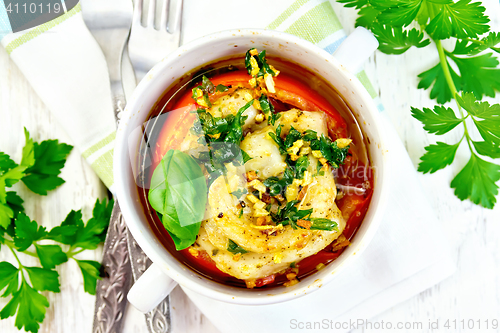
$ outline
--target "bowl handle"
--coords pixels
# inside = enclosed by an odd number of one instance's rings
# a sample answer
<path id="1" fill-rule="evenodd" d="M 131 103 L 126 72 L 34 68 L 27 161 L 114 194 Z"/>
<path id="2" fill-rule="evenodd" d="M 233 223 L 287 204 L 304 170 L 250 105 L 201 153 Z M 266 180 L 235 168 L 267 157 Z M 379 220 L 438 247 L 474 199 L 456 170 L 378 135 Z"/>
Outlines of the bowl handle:
<path id="1" fill-rule="evenodd" d="M 128 293 L 127 298 L 130 303 L 141 312 L 146 313 L 150 311 L 158 305 L 175 287 L 177 283 L 167 275 L 164 272 L 158 264 L 153 263 L 134 284 Z"/>
<path id="2" fill-rule="evenodd" d="M 365 61 L 372 55 L 379 45 L 378 41 L 372 33 L 363 27 L 357 27 L 342 43 L 332 55 L 351 73 L 356 73 L 360 71 Z"/>

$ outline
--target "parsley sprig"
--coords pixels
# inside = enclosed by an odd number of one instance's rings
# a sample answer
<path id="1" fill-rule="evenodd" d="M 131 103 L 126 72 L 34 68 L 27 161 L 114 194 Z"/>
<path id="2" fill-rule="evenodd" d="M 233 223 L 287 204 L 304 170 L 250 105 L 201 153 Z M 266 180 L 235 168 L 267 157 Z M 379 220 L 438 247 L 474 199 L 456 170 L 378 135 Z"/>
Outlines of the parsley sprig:
<path id="1" fill-rule="evenodd" d="M 456 152 L 461 143 L 465 140 L 471 155 L 469 161 L 451 182 L 451 187 L 455 189 L 455 195 L 462 200 L 469 199 L 474 203 L 490 209 L 494 207 L 500 178 L 500 166 L 478 156 L 480 155 L 495 159 L 500 158 L 500 106 L 479 101 L 485 96 L 493 97 L 500 88 L 500 75 L 499 62 L 493 52 L 500 53 L 500 33 L 490 31 L 489 20 L 481 3 L 468 0 L 420 0 L 398 1 L 366 0 L 338 0 L 347 7 L 353 7 L 359 10 L 356 25 L 365 27 L 371 30 L 380 42 L 379 50 L 388 54 L 402 54 L 413 46 L 420 48 L 430 45 L 432 41 L 439 55 L 439 63 L 420 74 L 418 88 L 430 90 L 430 97 L 441 105 L 455 98 L 459 117 L 454 109 L 437 105 L 432 109 L 411 109 L 413 116 L 424 124 L 424 128 L 430 133 L 441 135 L 449 132 L 461 124 L 464 132 L 460 140 L 454 144 L 439 142 L 425 147 L 426 152 L 421 158 L 418 170 L 425 173 L 433 173 L 453 163 Z M 451 38 L 454 42 L 453 50 L 446 50 L 440 41 Z M 478 141 L 471 137 L 472 126 L 477 129 L 482 139 Z"/>
<path id="2" fill-rule="evenodd" d="M 95 294 L 97 279 L 100 279 L 101 264 L 95 261 L 79 259 L 75 256 L 88 249 L 95 249 L 104 240 L 112 209 L 112 201 L 108 203 L 97 201 L 93 210 L 93 217 L 84 224 L 81 211 L 71 211 L 60 225 L 48 230 L 29 218 L 24 212 L 23 201 L 14 191 L 5 190 L 21 180 L 33 192 L 43 195 L 65 182 L 58 176 L 65 163 L 72 146 L 60 143 L 56 140 L 49 140 L 37 143 L 30 138 L 29 132 L 25 130 L 26 141 L 20 164 L 15 163 L 7 154 L 0 152 L 0 250 L 9 250 L 15 259 L 14 263 L 4 261 L 0 263 L 0 287 L 1 297 L 11 298 L 0 311 L 0 319 L 16 316 L 15 324 L 18 329 L 24 328 L 24 331 L 37 332 L 49 305 L 47 298 L 42 292 L 47 291 L 60 292 L 59 275 L 55 268 L 71 259 L 75 260 L 82 272 L 85 292 Z M 41 266 L 28 266 L 22 262 L 21 254 L 37 258 Z"/>

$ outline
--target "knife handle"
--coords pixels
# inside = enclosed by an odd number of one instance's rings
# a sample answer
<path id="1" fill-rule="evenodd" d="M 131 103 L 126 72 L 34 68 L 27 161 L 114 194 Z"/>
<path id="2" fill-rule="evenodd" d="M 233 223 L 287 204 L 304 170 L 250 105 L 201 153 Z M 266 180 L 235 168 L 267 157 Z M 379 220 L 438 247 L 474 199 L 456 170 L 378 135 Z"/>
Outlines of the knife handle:
<path id="1" fill-rule="evenodd" d="M 115 201 L 107 234 L 104 245 L 102 265 L 104 266 L 105 277 L 97 282 L 95 311 L 94 318 L 93 333 L 117 333 L 122 331 L 123 321 L 127 300 L 126 296 L 131 284 L 132 276 L 127 243 L 127 228 L 120 209 L 118 203 Z"/>

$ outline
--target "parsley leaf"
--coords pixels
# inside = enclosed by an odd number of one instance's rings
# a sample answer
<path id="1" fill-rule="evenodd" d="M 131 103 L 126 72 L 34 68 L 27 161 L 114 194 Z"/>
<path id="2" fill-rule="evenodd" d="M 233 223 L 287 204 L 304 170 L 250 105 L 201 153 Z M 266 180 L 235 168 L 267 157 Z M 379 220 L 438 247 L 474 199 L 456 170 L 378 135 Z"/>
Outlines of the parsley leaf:
<path id="1" fill-rule="evenodd" d="M 459 104 L 470 114 L 475 117 L 476 117 L 498 123 L 500 120 L 500 105 L 498 104 L 491 105 L 487 102 L 479 102 L 475 99 L 473 94 L 469 93 L 464 93 L 461 97 L 459 96 L 456 98 Z"/>
<path id="2" fill-rule="evenodd" d="M 34 242 L 44 238 L 47 234 L 45 227 L 41 226 L 40 227 L 36 221 L 31 221 L 30 218 L 23 213 L 19 213 L 17 218 L 15 222 L 15 235 L 14 242 L 17 249 L 22 252 L 29 248 Z"/>
<path id="3" fill-rule="evenodd" d="M 64 221 L 60 225 L 53 228 L 49 233 L 47 238 L 58 242 L 64 244 L 71 245 L 75 243 L 77 238 L 77 234 L 82 232 L 84 228 L 84 224 L 82 219 L 82 215 L 81 211 L 76 211 L 72 210 L 66 217 Z"/>
<path id="4" fill-rule="evenodd" d="M 84 282 L 84 291 L 94 296 L 96 292 L 96 288 L 97 280 L 101 279 L 100 275 L 100 271 L 101 265 L 99 262 L 87 260 L 76 260 L 77 263 L 82 273 Z"/>
<path id="5" fill-rule="evenodd" d="M 353 7 L 357 9 L 359 9 L 363 7 L 368 4 L 368 0 L 337 0 L 337 2 L 342 3 L 343 3 L 345 7 Z"/>
<path id="6" fill-rule="evenodd" d="M 198 142 L 206 145 L 208 151 L 201 152 L 197 157 L 193 157 L 197 162 L 205 167 L 208 172 L 208 179 L 209 185 L 219 176 L 223 174 L 226 170 L 225 164 L 235 162 L 239 164 L 245 164 L 250 156 L 241 150 L 240 146 L 243 136 L 243 125 L 247 117 L 242 115 L 253 103 L 253 99 L 238 110 L 237 115 L 229 115 L 225 117 L 214 117 L 204 109 L 200 109 L 196 110 L 198 117 L 192 128 L 192 133 L 203 135 Z"/>
<path id="7" fill-rule="evenodd" d="M 23 202 L 25 202 L 19 197 L 16 192 L 12 191 L 10 191 L 6 193 L 6 201 L 10 208 L 13 210 L 14 214 L 14 218 L 18 218 L 17 217 L 20 212 L 24 212 Z"/>
<path id="8" fill-rule="evenodd" d="M 451 37 L 462 38 L 476 38 L 480 35 L 488 32 L 489 28 L 487 24 L 489 21 L 488 17 L 484 15 L 485 8 L 478 2 L 471 3 L 471 0 L 461 0 L 457 2 L 449 4 L 444 4 L 440 6 L 435 6 L 440 10 L 437 14 L 429 23 L 426 28 L 426 32 L 434 39 L 446 39 Z"/>
<path id="9" fill-rule="evenodd" d="M 268 134 L 278 146 L 281 154 L 286 154 L 287 147 L 286 146 L 283 139 L 281 137 L 281 131 L 283 127 L 283 125 L 279 125 L 276 129 L 276 134 L 271 132 Z"/>
<path id="10" fill-rule="evenodd" d="M 8 227 L 11 222 L 11 220 L 14 216 L 14 212 L 9 205 L 0 202 L 0 227 L 1 227 L 5 229 Z"/>
<path id="11" fill-rule="evenodd" d="M 24 172 L 27 166 L 23 165 L 18 165 L 13 161 L 10 158 L 6 153 L 0 152 L 0 202 L 5 203 L 6 194 L 5 187 L 11 187 L 24 177 Z"/>
<path id="12" fill-rule="evenodd" d="M 304 178 L 304 174 L 307 169 L 309 166 L 309 160 L 308 156 L 302 156 L 298 158 L 295 165 L 295 178 L 298 179 L 302 179 Z"/>
<path id="13" fill-rule="evenodd" d="M 433 110 L 426 108 L 422 110 L 416 109 L 418 108 L 411 107 L 412 116 L 416 119 L 422 122 L 424 129 L 431 133 L 435 134 L 440 135 L 444 134 L 450 131 L 463 121 L 455 116 L 453 109 L 440 106 L 435 106 Z"/>
<path id="14" fill-rule="evenodd" d="M 97 200 L 93 210 L 93 217 L 87 221 L 87 223 L 83 228 L 83 223 L 77 222 L 79 227 L 76 233 L 76 238 L 72 246 L 76 248 L 77 247 L 84 249 L 96 249 L 99 244 L 104 241 L 113 205 L 113 201 L 111 199 L 106 205 L 106 201 L 101 202 Z"/>
<path id="15" fill-rule="evenodd" d="M 106 230 L 108 226 L 113 206 L 113 200 L 106 202 L 105 200 L 101 201 L 97 200 L 94 206 L 92 218 L 88 220 L 86 225 L 83 223 L 81 211 L 71 211 L 67 216 L 60 226 L 54 227 L 48 234 L 47 238 L 65 244 L 70 245 L 74 248 L 89 249 L 95 249 L 100 243 L 104 241 Z"/>
<path id="16" fill-rule="evenodd" d="M 255 77 L 264 77 L 265 74 L 269 74 L 276 77 L 276 74 L 269 64 L 267 63 L 266 54 L 266 50 L 263 50 L 255 56 L 250 53 L 256 49 L 250 49 L 246 51 L 245 60 L 245 66 L 247 69 L 249 75 L 251 75 L 253 68 L 251 62 L 254 60 L 250 60 L 253 58 L 256 62 L 259 70 L 256 75 L 252 75 Z"/>
<path id="17" fill-rule="evenodd" d="M 444 72 L 440 63 L 437 64 L 437 65 L 430 69 L 418 75 L 420 79 L 417 88 L 422 89 L 427 89 L 432 86 L 430 97 L 432 99 L 436 99 L 438 103 L 443 104 L 449 101 L 453 98 L 451 91 L 447 83 Z M 447 63 L 448 68 L 455 86 L 457 87 L 457 90 L 461 90 L 462 81 L 459 75 L 455 72 L 451 66 Z"/>
<path id="18" fill-rule="evenodd" d="M 285 136 L 284 145 L 285 149 L 287 149 L 293 146 L 294 142 L 302 138 L 302 137 L 301 133 L 292 126 L 291 126 L 290 130 L 286 137 Z"/>
<path id="19" fill-rule="evenodd" d="M 490 105 L 486 102 L 477 102 L 485 96 L 493 97 L 500 89 L 500 77 L 499 60 L 491 53 L 479 54 L 490 49 L 500 54 L 500 33 L 489 31 L 489 18 L 484 14 L 485 10 L 481 2 L 442 0 L 338 0 L 347 7 L 353 7 L 359 10 L 356 25 L 364 26 L 372 30 L 380 44 L 379 48 L 383 53 L 402 54 L 412 46 L 423 47 L 429 44 L 429 40 L 424 37 L 423 29 L 434 42 L 439 55 L 439 63 L 418 75 L 419 79 L 418 89 L 431 89 L 430 97 L 442 105 L 455 97 L 461 117 L 457 118 L 451 108 L 442 106 L 419 109 L 411 107 L 412 116 L 422 122 L 427 132 L 439 135 L 447 133 L 462 123 L 464 127 L 464 135 L 458 143 L 452 145 L 441 142 L 425 147 L 426 152 L 421 158 L 418 170 L 424 173 L 433 173 L 451 164 L 461 142 L 465 138 L 472 153 L 469 162 L 450 184 L 461 201 L 469 198 L 475 203 L 491 209 L 496 201 L 498 175 L 497 170 L 500 166 L 480 159 L 477 154 L 500 159 L 500 105 Z M 484 141 L 476 141 L 472 140 L 466 120 L 470 117 Z M 440 41 L 452 37 L 457 39 L 452 53 L 445 49 Z M 418 28 L 405 28 L 411 24 L 418 25 Z M 467 110 L 467 115 L 463 115 L 463 109 Z M 457 93 L 462 91 L 462 98 Z M 487 36 L 479 37 L 489 32 Z"/>
<path id="20" fill-rule="evenodd" d="M 52 269 L 61 264 L 68 261 L 68 258 L 65 252 L 64 253 L 59 245 L 43 245 L 35 244 L 35 248 L 41 264 L 44 268 L 48 269 Z"/>
<path id="21" fill-rule="evenodd" d="M 272 104 L 267 96 L 263 94 L 259 99 L 259 102 L 262 110 L 265 115 L 267 116 L 268 120 L 268 124 L 274 126 L 277 120 L 281 117 L 281 113 L 275 113 L 274 108 Z"/>
<path id="22" fill-rule="evenodd" d="M 33 139 L 30 138 L 30 134 L 26 128 L 24 128 L 25 136 L 25 146 L 23 147 L 21 165 L 26 167 L 27 168 L 33 166 L 35 163 L 35 151 L 34 153 L 35 145 Z"/>
<path id="23" fill-rule="evenodd" d="M 312 230 L 329 230 L 327 231 L 337 230 L 337 223 L 328 219 L 320 218 L 312 218 L 311 215 L 314 209 L 300 210 L 294 205 L 299 204 L 299 200 L 293 200 L 288 202 L 285 206 L 279 209 L 276 214 L 271 213 L 271 217 L 275 223 L 279 223 L 283 225 L 291 225 L 293 229 L 303 228 L 296 223 L 300 220 L 312 221 L 310 228 Z"/>
<path id="24" fill-rule="evenodd" d="M 0 293 L 6 286 L 7 288 L 5 292 L 1 297 L 5 297 L 13 292 L 17 291 L 18 283 L 19 271 L 16 267 L 9 263 L 4 261 L 5 262 L 0 262 Z"/>
<path id="25" fill-rule="evenodd" d="M 449 63 L 447 63 L 452 78 L 457 91 L 473 92 L 477 99 L 481 99 L 483 95 L 494 97 L 496 91 L 500 91 L 500 70 L 495 67 L 500 63 L 490 53 L 474 57 L 461 58 L 451 53 L 446 52 L 446 54 L 457 66 L 460 72 L 460 76 L 455 72 Z M 430 98 L 436 98 L 438 103 L 442 104 L 448 101 L 453 97 L 447 83 L 441 64 L 437 64 L 436 66 L 418 75 L 421 79 L 419 83 L 418 88 L 428 89 L 435 80 L 435 83 L 431 91 Z"/>
<path id="26" fill-rule="evenodd" d="M 225 92 L 229 90 L 229 87 L 221 84 L 218 84 L 216 87 L 216 91 L 221 92 Z"/>
<path id="27" fill-rule="evenodd" d="M 494 97 L 495 95 L 495 91 L 500 91 L 500 69 L 495 68 L 499 65 L 498 60 L 489 53 L 474 57 L 461 58 L 449 53 L 448 54 L 456 64 L 460 72 L 461 80 L 460 90 L 467 92 L 473 92 L 476 98 L 477 99 L 481 99 L 484 95 Z"/>
<path id="28" fill-rule="evenodd" d="M 419 12 L 422 0 L 397 1 L 375 0 L 371 0 L 371 3 L 377 8 L 381 10 L 381 11 L 377 18 L 379 22 L 385 23 L 389 23 L 395 27 L 408 26 L 415 18 Z"/>
<path id="29" fill-rule="evenodd" d="M 13 316 L 17 313 L 15 325 L 19 330 L 24 327 L 24 330 L 36 333 L 39 328 L 39 323 L 41 323 L 45 317 L 46 309 L 49 305 L 46 297 L 42 295 L 28 284 L 23 277 L 19 290 L 15 291 L 12 298 L 9 302 L 0 312 L 0 318 L 3 319 Z"/>
<path id="30" fill-rule="evenodd" d="M 388 25 L 375 24 L 372 28 L 372 31 L 377 38 L 380 44 L 379 46 L 379 50 L 387 54 L 400 54 L 405 52 L 412 46 L 419 48 L 425 47 L 430 44 L 430 39 L 424 39 L 424 34 L 416 29 L 414 28 L 410 30 L 405 30 L 401 27 L 388 26 Z"/>
<path id="31" fill-rule="evenodd" d="M 472 141 L 473 144 L 478 154 L 485 156 L 488 156 L 492 158 L 500 158 L 500 144 L 495 144 L 491 142 L 485 141 Z"/>
<path id="32" fill-rule="evenodd" d="M 108 227 L 114 203 L 114 200 L 112 199 L 108 201 L 104 200 L 100 201 L 97 199 L 93 209 L 93 214 L 92 218 L 88 220 L 85 229 L 86 233 L 96 236 L 100 241 L 100 242 L 104 242 L 106 236 L 106 232 Z"/>
<path id="33" fill-rule="evenodd" d="M 371 28 L 376 21 L 377 23 L 377 17 L 382 12 L 375 7 L 371 6 L 367 6 L 362 8 L 358 11 L 359 16 L 356 21 L 355 25 L 358 26 L 362 26 L 367 28 Z"/>
<path id="34" fill-rule="evenodd" d="M 59 274 L 54 270 L 44 268 L 36 267 L 23 267 L 28 273 L 32 285 L 34 289 L 41 291 L 45 291 L 60 292 Z"/>
<path id="35" fill-rule="evenodd" d="M 253 159 L 250 155 L 243 150 L 241 150 L 242 157 L 243 161 L 243 163 L 245 163 L 252 159 Z"/>
<path id="36" fill-rule="evenodd" d="M 25 172 L 26 176 L 21 179 L 29 189 L 34 192 L 41 195 L 46 195 L 48 191 L 52 190 L 64 183 L 64 181 L 59 177 L 60 171 L 64 166 L 66 159 L 73 147 L 64 143 L 59 144 L 58 140 L 49 140 L 39 143 L 34 143 L 34 153 L 35 161 L 34 165 L 26 169 Z"/>
<path id="37" fill-rule="evenodd" d="M 420 157 L 421 161 L 418 167 L 418 171 L 425 173 L 429 172 L 432 173 L 444 168 L 448 165 L 450 165 L 453 161 L 460 142 L 454 145 L 449 145 L 445 143 L 441 142 L 437 142 L 436 145 L 430 145 L 425 147 L 426 153 Z"/>
<path id="38" fill-rule="evenodd" d="M 456 55 L 475 55 L 489 48 L 499 53 L 500 53 L 500 47 L 494 47 L 500 43 L 500 33 L 490 32 L 487 36 L 479 40 L 462 39 L 457 39 L 454 49 L 452 53 Z"/>
<path id="39" fill-rule="evenodd" d="M 333 142 L 323 134 L 322 134 L 319 140 L 311 141 L 311 150 L 320 150 L 324 158 L 331 164 L 333 168 L 338 168 L 342 164 L 343 164 L 348 152 L 349 146 L 342 148 L 338 148 L 337 142 Z"/>
<path id="40" fill-rule="evenodd" d="M 500 179 L 500 166 L 483 160 L 473 153 L 472 153 L 469 161 L 465 167 L 458 173 L 451 183 L 451 187 L 455 189 L 455 194 L 459 199 L 464 200 L 468 198 L 473 202 L 491 210 L 496 202 L 495 196 L 498 194 L 498 187 L 495 183 Z"/>
<path id="41" fill-rule="evenodd" d="M 484 140 L 493 144 L 500 144 L 500 104 L 491 105 L 487 102 L 479 102 L 475 101 L 474 96 L 469 93 L 465 93 L 461 97 L 457 96 L 457 100 L 460 105 L 466 109 L 469 114 L 473 116 L 472 118 L 480 134 Z M 482 120 L 475 119 L 477 118 L 482 119 Z"/>

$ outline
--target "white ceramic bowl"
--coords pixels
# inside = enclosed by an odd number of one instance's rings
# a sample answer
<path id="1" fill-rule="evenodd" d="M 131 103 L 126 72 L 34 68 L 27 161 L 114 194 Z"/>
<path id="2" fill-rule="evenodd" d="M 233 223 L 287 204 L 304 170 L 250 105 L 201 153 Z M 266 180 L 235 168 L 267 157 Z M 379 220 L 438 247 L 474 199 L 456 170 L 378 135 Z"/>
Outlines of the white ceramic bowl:
<path id="1" fill-rule="evenodd" d="M 388 184 L 388 157 L 384 147 L 383 132 L 377 120 L 379 114 L 372 98 L 359 81 L 331 55 L 306 41 L 291 35 L 274 31 L 257 29 L 225 31 L 207 36 L 182 46 L 154 67 L 139 84 L 127 106 L 118 129 L 114 161 L 114 175 L 117 197 L 125 220 L 134 238 L 154 264 L 135 285 L 129 294 L 129 299 L 133 305 L 146 312 L 163 299 L 177 283 L 193 291 L 217 300 L 242 304 L 253 305 L 277 303 L 301 296 L 311 292 L 333 279 L 346 264 L 354 264 L 361 251 L 372 238 L 380 222 L 387 196 Z M 165 90 L 179 78 L 191 70 L 232 55 L 243 54 L 251 47 L 266 50 L 268 55 L 275 56 L 300 64 L 314 72 L 332 85 L 351 109 L 370 142 L 368 149 L 374 172 L 374 192 L 366 215 L 350 246 L 345 249 L 341 256 L 322 270 L 311 275 L 292 287 L 280 287 L 268 289 L 245 289 L 223 285 L 202 277 L 175 259 L 158 240 L 148 224 L 139 200 L 132 172 L 130 151 L 134 155 L 138 150 L 139 140 L 129 140 L 133 132 L 145 122 L 152 107 Z M 349 61 L 349 54 L 344 51 L 344 61 Z"/>

